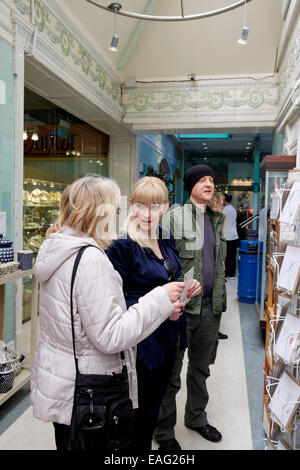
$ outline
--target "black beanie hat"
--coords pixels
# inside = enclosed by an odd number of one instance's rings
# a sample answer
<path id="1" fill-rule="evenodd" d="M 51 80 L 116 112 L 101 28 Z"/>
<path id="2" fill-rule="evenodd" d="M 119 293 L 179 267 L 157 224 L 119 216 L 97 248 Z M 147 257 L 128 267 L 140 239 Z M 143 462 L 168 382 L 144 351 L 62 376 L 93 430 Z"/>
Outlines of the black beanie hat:
<path id="1" fill-rule="evenodd" d="M 193 188 L 198 181 L 204 176 L 212 176 L 215 180 L 215 175 L 213 171 L 209 166 L 202 164 L 198 164 L 188 169 L 184 176 L 184 187 L 187 191 L 188 189 L 189 194 L 191 193 Z"/>

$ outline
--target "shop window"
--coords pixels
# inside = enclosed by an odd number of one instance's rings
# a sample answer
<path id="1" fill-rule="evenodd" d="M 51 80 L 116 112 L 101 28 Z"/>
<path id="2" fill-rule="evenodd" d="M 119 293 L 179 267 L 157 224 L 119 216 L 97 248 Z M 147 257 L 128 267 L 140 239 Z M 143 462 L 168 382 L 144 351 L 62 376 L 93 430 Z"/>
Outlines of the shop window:
<path id="1" fill-rule="evenodd" d="M 24 110 L 24 180 L 23 197 L 24 219 L 23 248 L 32 250 L 35 258 L 41 244 L 44 240 L 47 229 L 54 224 L 58 216 L 61 195 L 66 186 L 75 180 L 87 174 L 95 174 L 108 176 L 108 155 L 109 137 L 96 129 L 28 89 L 25 89 Z M 30 279 L 27 286 L 25 279 L 23 289 L 23 321 L 29 318 L 31 291 Z"/>

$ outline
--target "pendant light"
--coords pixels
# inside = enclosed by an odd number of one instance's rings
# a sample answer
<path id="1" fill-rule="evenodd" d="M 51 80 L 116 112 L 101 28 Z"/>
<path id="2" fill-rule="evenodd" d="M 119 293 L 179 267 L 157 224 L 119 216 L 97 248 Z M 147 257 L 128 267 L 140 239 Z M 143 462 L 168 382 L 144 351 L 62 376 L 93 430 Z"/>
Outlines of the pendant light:
<path id="1" fill-rule="evenodd" d="M 118 3 L 113 3 L 108 7 L 113 10 L 114 10 L 115 14 L 115 24 L 114 33 L 112 38 L 111 45 L 109 48 L 110 51 L 116 52 L 118 51 L 117 46 L 118 45 L 119 37 L 117 33 L 117 13 L 121 8 L 122 6 Z"/>
<path id="2" fill-rule="evenodd" d="M 240 44 L 245 45 L 247 44 L 247 39 L 249 31 L 249 29 L 246 25 L 246 14 L 247 4 L 246 0 L 245 0 L 244 9 L 244 25 L 242 30 L 241 35 L 238 41 L 236 41 Z"/>

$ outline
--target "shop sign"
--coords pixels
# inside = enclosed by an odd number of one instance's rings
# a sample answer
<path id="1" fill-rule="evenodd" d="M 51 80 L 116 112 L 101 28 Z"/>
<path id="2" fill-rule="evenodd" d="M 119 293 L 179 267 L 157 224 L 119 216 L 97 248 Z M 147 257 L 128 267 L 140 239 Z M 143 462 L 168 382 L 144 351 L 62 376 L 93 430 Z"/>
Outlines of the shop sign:
<path id="1" fill-rule="evenodd" d="M 62 136 L 60 130 L 59 132 L 48 134 L 50 133 L 42 134 L 38 133 L 38 140 L 34 140 L 30 139 L 24 141 L 24 152 L 25 156 L 32 156 L 39 157 L 47 155 L 56 156 L 65 156 L 69 153 L 72 157 L 76 148 L 76 138 L 80 134 L 73 134 Z"/>

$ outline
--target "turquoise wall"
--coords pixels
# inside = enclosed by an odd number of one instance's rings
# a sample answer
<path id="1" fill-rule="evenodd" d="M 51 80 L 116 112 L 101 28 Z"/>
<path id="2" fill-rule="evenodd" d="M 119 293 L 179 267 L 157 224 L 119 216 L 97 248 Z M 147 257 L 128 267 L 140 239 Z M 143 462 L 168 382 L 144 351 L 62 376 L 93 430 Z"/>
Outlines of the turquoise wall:
<path id="1" fill-rule="evenodd" d="M 13 199 L 14 177 L 14 88 L 13 65 L 13 50 L 12 46 L 0 39 L 0 212 L 6 212 L 7 218 L 7 224 L 6 237 L 13 241 L 14 225 L 14 203 Z M 6 304 L 6 324 L 5 341 L 7 342 L 13 339 L 13 312 L 14 306 L 13 283 L 7 284 L 6 293 L 7 297 Z"/>
<path id="2" fill-rule="evenodd" d="M 283 153 L 283 145 L 284 137 L 282 134 L 275 132 L 274 137 L 272 151 L 272 155 L 282 155 Z"/>

